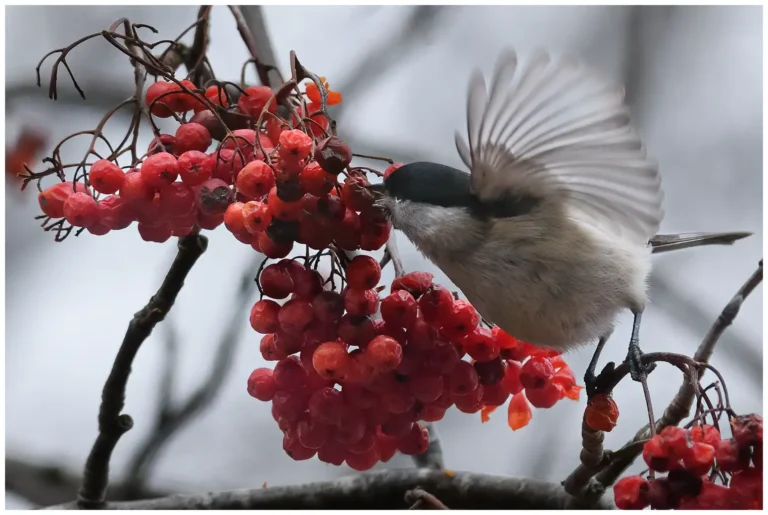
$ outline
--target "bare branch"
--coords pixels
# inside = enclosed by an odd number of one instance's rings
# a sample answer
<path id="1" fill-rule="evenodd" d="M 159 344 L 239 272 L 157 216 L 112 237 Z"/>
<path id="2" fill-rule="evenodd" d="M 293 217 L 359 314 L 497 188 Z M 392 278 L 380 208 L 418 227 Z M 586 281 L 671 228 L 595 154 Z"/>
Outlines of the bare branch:
<path id="1" fill-rule="evenodd" d="M 268 55 L 273 53 L 264 22 L 260 6 L 253 6 L 250 11 L 250 25 L 246 20 L 240 6 L 228 6 L 233 15 L 239 32 L 250 53 L 251 59 L 255 66 L 259 79 L 263 85 L 271 87 L 272 83 L 269 74 L 272 69 L 276 71 L 274 55 Z M 259 43 L 264 47 L 257 46 L 255 34 L 260 33 Z M 282 77 L 280 77 L 278 82 L 283 82 Z M 271 62 L 266 61 L 271 57 Z"/>
<path id="2" fill-rule="evenodd" d="M 82 507 L 98 507 L 103 505 L 108 482 L 110 457 L 121 436 L 132 428 L 133 422 L 129 415 L 121 413 L 124 407 L 126 386 L 133 362 L 138 350 L 157 324 L 163 320 L 173 305 L 189 272 L 200 256 L 205 252 L 208 242 L 207 238 L 198 234 L 192 234 L 179 239 L 177 256 L 161 286 L 145 307 L 135 315 L 129 326 L 119 350 L 109 376 L 104 386 L 99 414 L 99 433 L 87 459 L 78 504 Z"/>
<path id="3" fill-rule="evenodd" d="M 404 498 L 406 492 L 420 488 L 430 493 L 451 509 L 563 509 L 571 500 L 559 484 L 529 479 L 460 472 L 437 471 L 428 469 L 401 469 L 362 474 L 333 481 L 292 486 L 189 495 L 179 495 L 143 501 L 107 503 L 106 509 L 367 509 L 400 509 L 407 508 Z M 603 498 L 593 507 L 601 509 L 614 509 L 612 501 Z M 53 506 L 47 509 L 78 509 L 77 502 Z"/>

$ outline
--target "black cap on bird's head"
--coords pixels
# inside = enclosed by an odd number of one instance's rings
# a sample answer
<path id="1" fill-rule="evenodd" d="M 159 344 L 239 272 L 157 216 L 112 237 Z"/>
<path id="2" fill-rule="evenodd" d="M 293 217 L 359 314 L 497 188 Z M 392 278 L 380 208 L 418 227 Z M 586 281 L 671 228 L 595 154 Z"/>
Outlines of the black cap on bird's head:
<path id="1" fill-rule="evenodd" d="M 370 185 L 370 190 L 381 196 L 386 196 L 398 199 L 444 207 L 462 207 L 469 206 L 472 198 L 470 187 L 470 175 L 464 172 L 441 164 L 427 162 L 418 162 L 408 164 L 396 169 L 387 176 L 381 184 Z"/>
<path id="2" fill-rule="evenodd" d="M 468 208 L 473 215 L 482 218 L 506 218 L 527 214 L 538 205 L 540 199 L 527 195 L 522 195 L 513 191 L 501 192 L 498 197 L 491 200 L 481 200 L 472 193 L 470 174 L 448 166 L 429 162 L 415 162 L 396 169 L 379 184 L 371 185 L 370 189 L 380 197 L 386 197 L 446 208 Z"/>

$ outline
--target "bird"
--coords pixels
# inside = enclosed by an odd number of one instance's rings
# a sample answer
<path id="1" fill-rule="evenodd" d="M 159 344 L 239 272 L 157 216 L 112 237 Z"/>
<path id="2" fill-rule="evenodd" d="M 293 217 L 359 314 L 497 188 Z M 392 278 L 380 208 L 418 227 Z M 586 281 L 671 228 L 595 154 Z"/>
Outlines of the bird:
<path id="1" fill-rule="evenodd" d="M 412 162 L 390 171 L 382 182 L 368 186 L 396 231 L 402 232 L 424 256 L 439 268 L 485 319 L 511 335 L 532 345 L 562 352 L 598 343 L 585 375 L 589 391 L 594 389 L 596 363 L 620 315 L 628 310 L 634 317 L 626 361 L 632 378 L 638 382 L 654 368 L 643 364 L 639 340 L 641 319 L 648 302 L 648 285 L 652 254 L 712 244 L 729 245 L 752 234 L 748 232 L 657 234 L 664 216 L 662 186 L 658 163 L 649 157 L 639 133 L 632 124 L 624 90 L 571 55 L 556 58 L 544 50 L 535 50 L 527 62 L 521 63 L 514 49 L 506 48 L 498 55 L 489 86 L 478 68 L 470 76 L 466 105 L 466 134 L 456 131 L 455 146 L 468 172 L 436 162 Z"/>

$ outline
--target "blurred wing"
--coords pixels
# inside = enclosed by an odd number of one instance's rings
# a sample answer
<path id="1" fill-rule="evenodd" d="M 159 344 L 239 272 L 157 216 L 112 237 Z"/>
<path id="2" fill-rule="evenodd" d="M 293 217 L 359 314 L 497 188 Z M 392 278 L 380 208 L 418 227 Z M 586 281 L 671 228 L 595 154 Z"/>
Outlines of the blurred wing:
<path id="1" fill-rule="evenodd" d="M 618 236 L 626 236 L 646 243 L 657 231 L 663 218 L 661 182 L 656 163 L 647 158 L 643 144 L 631 125 L 622 89 L 614 87 L 569 57 L 553 63 L 546 52 L 536 52 L 526 66 L 519 66 L 516 53 L 505 50 L 498 59 L 489 90 L 481 73 L 476 70 L 470 81 L 467 105 L 467 143 L 457 132 L 456 143 L 461 158 L 471 171 L 473 193 L 483 200 L 492 200 L 509 191 L 539 197 L 559 196 L 572 216 L 606 229 Z"/>

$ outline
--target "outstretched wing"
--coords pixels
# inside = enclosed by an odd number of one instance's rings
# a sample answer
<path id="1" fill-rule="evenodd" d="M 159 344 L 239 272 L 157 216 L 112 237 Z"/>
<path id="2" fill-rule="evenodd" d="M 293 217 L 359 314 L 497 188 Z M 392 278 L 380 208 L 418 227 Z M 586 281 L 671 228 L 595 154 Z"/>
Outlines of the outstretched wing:
<path id="1" fill-rule="evenodd" d="M 603 228 L 618 236 L 636 239 L 644 244 L 656 233 L 663 217 L 661 183 L 657 164 L 647 157 L 641 140 L 631 125 L 623 89 L 615 87 L 570 57 L 553 61 L 545 51 L 535 52 L 527 66 L 519 66 L 516 52 L 507 49 L 498 59 L 489 90 L 481 73 L 476 70 L 470 81 L 467 105 L 467 126 L 468 144 L 457 131 L 456 144 L 461 158 L 471 171 L 473 192 L 480 200 L 490 201 L 510 191 L 543 198 L 559 196 L 572 216 Z"/>

